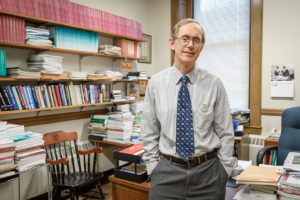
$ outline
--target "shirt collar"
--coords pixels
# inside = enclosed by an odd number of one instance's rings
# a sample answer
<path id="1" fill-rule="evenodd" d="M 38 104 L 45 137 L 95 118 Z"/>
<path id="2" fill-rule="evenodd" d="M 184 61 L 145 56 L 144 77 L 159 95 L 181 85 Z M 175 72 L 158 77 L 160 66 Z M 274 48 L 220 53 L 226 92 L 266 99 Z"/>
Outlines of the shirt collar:
<path id="1" fill-rule="evenodd" d="M 173 79 L 174 84 L 178 84 L 179 83 L 181 78 L 184 75 L 175 67 L 177 66 L 173 65 L 171 71 L 172 81 Z M 191 84 L 193 84 L 196 80 L 196 73 L 197 73 L 195 69 L 196 67 L 196 66 L 187 74 L 186 74 L 189 78 Z"/>

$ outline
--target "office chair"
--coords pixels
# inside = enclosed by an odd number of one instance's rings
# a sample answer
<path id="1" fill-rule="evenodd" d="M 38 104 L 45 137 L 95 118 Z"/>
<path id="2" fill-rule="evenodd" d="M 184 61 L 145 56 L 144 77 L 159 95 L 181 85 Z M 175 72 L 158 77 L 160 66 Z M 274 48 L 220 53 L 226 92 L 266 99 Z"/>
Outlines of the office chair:
<path id="1" fill-rule="evenodd" d="M 288 153 L 291 152 L 300 152 L 300 105 L 299 107 L 295 107 L 289 108 L 283 111 L 282 115 L 281 124 L 282 125 L 281 134 L 279 138 L 279 141 L 278 146 L 275 146 L 265 147 L 261 149 L 260 150 L 257 155 L 257 165 L 263 163 L 264 156 L 271 153 L 269 152 L 272 150 L 277 150 L 277 165 L 283 165 Z"/>
<path id="2" fill-rule="evenodd" d="M 53 193 L 54 199 L 64 199 L 68 198 L 73 199 L 78 199 L 79 195 L 82 195 L 88 198 L 94 198 L 99 199 L 99 197 L 93 196 L 90 194 L 85 194 L 83 190 L 87 190 L 83 187 L 93 184 L 95 184 L 98 191 L 101 196 L 101 199 L 105 199 L 101 186 L 100 179 L 103 177 L 103 173 L 100 172 L 96 172 L 97 153 L 102 153 L 102 147 L 97 147 L 87 151 L 82 151 L 78 150 L 77 141 L 78 137 L 77 132 L 72 132 L 68 133 L 61 131 L 57 131 L 55 132 L 48 133 L 43 136 L 45 149 L 47 154 L 46 162 L 51 164 L 52 177 Z M 62 191 L 67 190 L 68 194 L 66 195 L 62 195 Z"/>

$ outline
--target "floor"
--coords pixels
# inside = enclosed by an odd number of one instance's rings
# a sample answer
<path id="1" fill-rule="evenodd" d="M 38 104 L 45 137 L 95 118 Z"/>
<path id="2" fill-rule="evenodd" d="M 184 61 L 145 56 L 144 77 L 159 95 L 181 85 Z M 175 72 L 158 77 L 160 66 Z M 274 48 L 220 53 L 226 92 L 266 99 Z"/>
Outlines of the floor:
<path id="1" fill-rule="evenodd" d="M 109 182 L 106 184 L 102 185 L 102 189 L 105 196 L 106 200 L 112 200 L 112 184 L 113 183 Z M 83 197 L 79 197 L 79 200 L 82 200 L 86 198 Z M 92 193 L 96 191 L 96 189 L 92 189 L 91 192 Z M 100 195 L 95 195 L 98 196 L 100 197 Z M 90 198 L 88 199 L 90 200 Z"/>

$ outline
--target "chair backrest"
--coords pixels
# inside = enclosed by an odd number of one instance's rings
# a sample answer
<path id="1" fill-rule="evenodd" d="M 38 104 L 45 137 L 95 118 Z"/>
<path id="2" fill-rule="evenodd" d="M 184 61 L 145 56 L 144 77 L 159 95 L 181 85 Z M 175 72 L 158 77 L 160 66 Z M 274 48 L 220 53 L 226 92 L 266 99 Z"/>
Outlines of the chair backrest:
<path id="1" fill-rule="evenodd" d="M 284 161 L 287 156 L 288 152 L 300 152 L 300 106 L 298 107 L 294 107 L 286 109 L 282 114 L 282 124 L 281 134 L 279 140 L 277 156 L 277 165 L 283 165 Z"/>
<path id="2" fill-rule="evenodd" d="M 62 158 L 67 158 L 69 161 L 67 165 L 59 164 L 52 167 L 53 174 L 57 177 L 53 177 L 55 178 L 60 177 L 66 174 L 77 172 L 85 173 L 87 172 L 91 172 L 95 173 L 96 167 L 96 152 L 91 159 L 92 154 L 85 155 L 80 157 L 78 153 L 78 148 L 77 141 L 78 137 L 77 132 L 69 132 L 69 133 L 62 131 L 55 131 L 57 132 L 52 132 L 45 134 L 43 138 L 45 142 L 44 144 L 46 149 L 47 157 L 53 160 L 58 160 Z"/>

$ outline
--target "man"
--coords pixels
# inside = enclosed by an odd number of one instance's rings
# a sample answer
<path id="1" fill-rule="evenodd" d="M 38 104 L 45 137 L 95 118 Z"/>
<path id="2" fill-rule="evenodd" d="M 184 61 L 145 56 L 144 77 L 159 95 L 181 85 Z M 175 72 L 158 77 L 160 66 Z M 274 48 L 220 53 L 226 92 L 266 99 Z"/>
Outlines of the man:
<path id="1" fill-rule="evenodd" d="M 174 26 L 172 36 L 169 40 L 170 47 L 175 52 L 175 61 L 174 66 L 154 75 L 149 81 L 145 95 L 142 126 L 142 140 L 145 153 L 143 158 L 147 165 L 147 171 L 151 178 L 150 200 L 187 199 L 203 200 L 213 199 L 217 200 L 225 198 L 226 183 L 233 167 L 236 163 L 236 159 L 232 157 L 234 138 L 229 104 L 226 92 L 222 83 L 218 78 L 196 67 L 196 61 L 205 43 L 205 37 L 204 30 L 198 22 L 192 19 L 185 19 L 180 21 Z"/>

